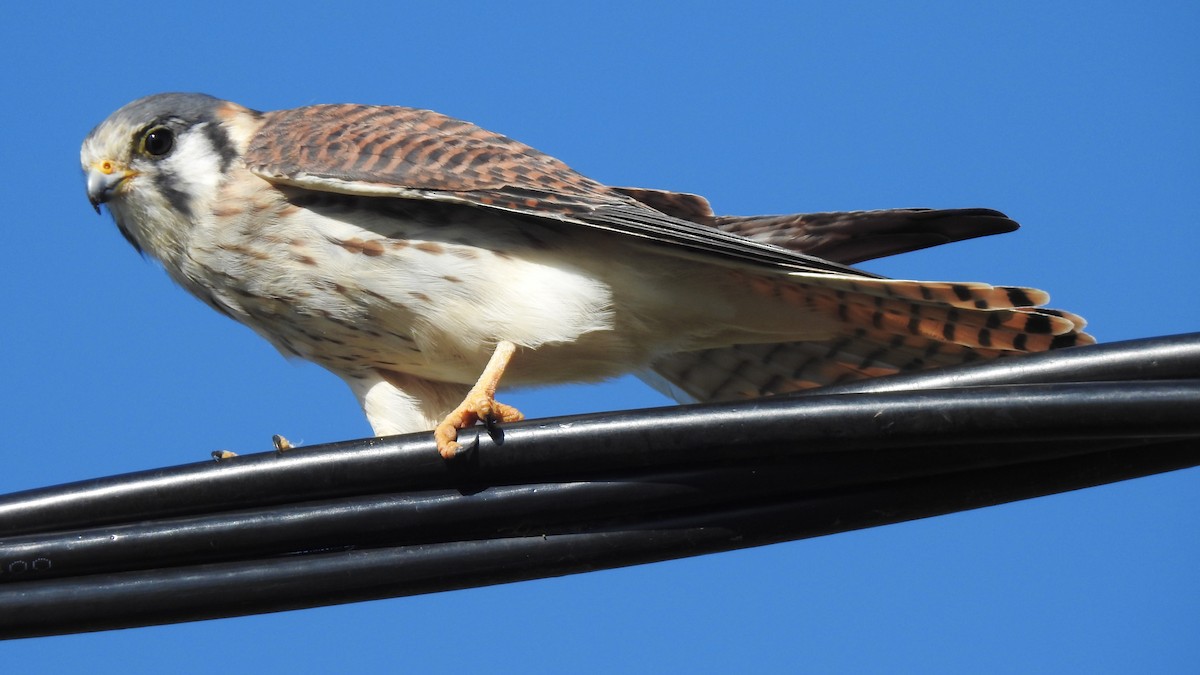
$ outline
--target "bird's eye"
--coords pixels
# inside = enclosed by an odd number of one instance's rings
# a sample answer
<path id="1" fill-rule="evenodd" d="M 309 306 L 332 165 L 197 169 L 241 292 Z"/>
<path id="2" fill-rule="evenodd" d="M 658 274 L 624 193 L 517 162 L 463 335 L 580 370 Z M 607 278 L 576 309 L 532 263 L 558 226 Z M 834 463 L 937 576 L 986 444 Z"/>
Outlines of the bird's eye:
<path id="1" fill-rule="evenodd" d="M 142 147 L 146 154 L 155 157 L 161 157 L 166 155 L 173 149 L 175 138 L 174 132 L 165 127 L 156 127 L 151 129 L 143 136 Z"/>

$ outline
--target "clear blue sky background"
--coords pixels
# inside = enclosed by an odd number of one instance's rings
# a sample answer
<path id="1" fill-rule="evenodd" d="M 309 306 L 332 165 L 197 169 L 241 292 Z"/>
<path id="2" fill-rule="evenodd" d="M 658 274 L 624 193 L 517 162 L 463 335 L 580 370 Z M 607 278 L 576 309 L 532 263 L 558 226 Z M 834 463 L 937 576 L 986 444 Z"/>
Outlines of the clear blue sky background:
<path id="1" fill-rule="evenodd" d="M 1005 210 L 1025 226 L 1018 233 L 900 257 L 867 267 L 892 276 L 1016 282 L 1051 290 L 1056 305 L 1084 314 L 1103 342 L 1200 330 L 1197 260 L 1200 219 L 1200 9 L 1196 3 L 735 3 L 392 3 L 392 9 L 294 0 L 284 3 L 212 2 L 192 11 L 167 2 L 11 3 L 0 26 L 4 223 L 0 262 L 5 317 L 0 324 L 0 493 L 204 459 L 213 448 L 264 451 L 274 431 L 306 444 L 365 436 L 370 431 L 343 383 L 313 365 L 288 363 L 258 338 L 189 297 L 127 246 L 109 220 L 89 211 L 77 162 L 79 142 L 93 125 L 134 97 L 166 90 L 203 91 L 263 110 L 332 101 L 430 107 L 524 140 L 604 182 L 702 192 L 721 213 L 754 213 L 916 206 L 986 206 Z M 1200 472 L 1192 470 L 1033 501 L 883 528 L 682 561 L 490 588 L 248 618 L 0 644 L 0 670 L 7 673 L 418 672 L 718 672 L 1200 672 Z M 664 404 L 664 400 L 631 379 L 604 385 L 515 393 L 506 399 L 536 416 Z"/>

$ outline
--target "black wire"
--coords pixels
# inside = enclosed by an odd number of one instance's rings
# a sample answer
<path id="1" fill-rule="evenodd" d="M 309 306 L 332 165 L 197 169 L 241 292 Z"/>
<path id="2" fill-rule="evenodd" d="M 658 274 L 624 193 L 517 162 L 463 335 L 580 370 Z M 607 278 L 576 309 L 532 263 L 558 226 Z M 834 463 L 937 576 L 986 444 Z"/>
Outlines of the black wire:
<path id="1" fill-rule="evenodd" d="M 61 577 L 286 554 L 317 549 L 428 543 L 444 539 L 450 532 L 455 539 L 476 539 L 584 527 L 599 521 L 642 520 L 658 514 L 758 500 L 801 497 L 828 490 L 844 490 L 884 482 L 1093 453 L 1100 450 L 1095 442 L 1054 442 L 1050 444 L 1025 443 L 999 447 L 992 443 L 916 448 L 900 453 L 859 452 L 817 453 L 797 458 L 727 462 L 696 469 L 650 470 L 591 476 L 575 482 L 546 482 L 493 487 L 464 500 L 456 490 L 439 490 L 363 496 L 162 519 L 86 530 L 12 537 L 0 543 L 0 560 L 44 559 L 53 563 L 49 569 L 28 571 L 25 579 Z"/>
<path id="2" fill-rule="evenodd" d="M 1200 392 L 1191 380 L 1161 382 L 1056 384 L 983 387 L 922 392 L 772 398 L 748 403 L 679 407 L 539 420 L 505 426 L 503 440 L 478 434 L 479 450 L 463 460 L 446 463 L 436 453 L 429 433 L 304 448 L 281 454 L 265 453 L 89 481 L 10 495 L 0 500 L 0 536 L 56 531 L 83 526 L 382 492 L 434 489 L 473 491 L 508 482 L 557 477 L 575 478 L 596 472 L 680 464 L 695 466 L 718 460 L 946 442 L 1064 438 L 1152 437 L 1193 432 L 1200 418 L 1174 414 L 1179 405 L 1194 405 Z"/>
<path id="3" fill-rule="evenodd" d="M 1200 462 L 1195 441 L 1149 445 L 1136 455 L 1114 451 L 981 471 L 953 473 L 913 480 L 885 482 L 852 490 L 831 490 L 800 499 L 775 501 L 642 521 L 635 526 L 599 528 L 594 531 L 538 534 L 360 549 L 318 551 L 303 555 L 60 579 L 52 582 L 15 584 L 0 594 L 0 636 L 19 637 L 99 630 L 281 610 L 441 591 L 637 564 L 839 532 L 961 510 L 1189 466 Z"/>
<path id="4" fill-rule="evenodd" d="M 19 637 L 190 620 L 427 592 L 597 569 L 806 537 L 970 508 L 1200 464 L 1200 338 L 1199 334 L 1069 350 L 904 380 L 904 385 L 970 383 L 966 388 L 782 397 L 735 405 L 697 406 L 542 420 L 504 426 L 502 439 L 480 435 L 475 453 L 451 463 L 439 459 L 428 434 L 351 442 L 117 476 L 0 497 L 0 605 L 0 636 Z"/>

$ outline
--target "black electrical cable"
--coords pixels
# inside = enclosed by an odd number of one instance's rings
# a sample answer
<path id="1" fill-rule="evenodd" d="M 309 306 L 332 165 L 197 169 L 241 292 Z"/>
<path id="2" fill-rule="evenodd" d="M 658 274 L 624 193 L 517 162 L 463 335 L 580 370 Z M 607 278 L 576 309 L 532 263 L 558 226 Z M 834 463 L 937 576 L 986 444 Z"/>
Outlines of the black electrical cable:
<path id="1" fill-rule="evenodd" d="M 268 453 L 95 480 L 10 495 L 0 500 L 0 536 L 52 531 L 97 524 L 381 492 L 445 488 L 474 489 L 538 477 L 577 476 L 600 471 L 802 453 L 842 451 L 870 447 L 956 442 L 963 437 L 1012 441 L 1086 435 L 1092 438 L 1159 436 L 1192 431 L 1200 418 L 1174 415 L 1174 405 L 1196 405 L 1200 390 L 1186 379 L 1166 382 L 1096 383 L 1000 386 L 918 392 L 773 398 L 744 403 L 679 407 L 539 420 L 505 426 L 502 441 L 478 432 L 479 451 L 459 461 L 446 463 L 435 453 L 429 433 L 305 448 L 280 454 Z M 1084 430 L 1064 423 L 1066 419 L 1090 423 Z"/>
<path id="2" fill-rule="evenodd" d="M 219 464 L 207 462 L 86 481 L 0 496 L 0 536 L 65 529 L 75 526 L 302 500 L 369 494 L 377 491 L 460 487 L 473 474 L 488 472 L 493 481 L 506 469 L 532 464 L 569 473 L 631 462 L 635 449 L 643 462 L 661 465 L 682 454 L 689 462 L 697 459 L 696 443 L 712 437 L 707 431 L 749 428 L 746 432 L 762 437 L 745 441 L 763 444 L 789 442 L 794 446 L 825 448 L 838 442 L 840 431 L 827 428 L 861 421 L 837 418 L 822 424 L 821 411 L 812 425 L 794 426 L 809 419 L 789 419 L 793 424 L 762 426 L 760 421 L 790 407 L 789 396 L 725 406 L 681 407 L 533 421 L 504 427 L 506 438 L 522 435 L 519 451 L 505 453 L 490 451 L 482 467 L 476 456 L 449 465 L 428 450 L 433 446 L 428 434 L 344 442 L 304 448 L 279 457 L 268 454 L 254 455 Z M 820 390 L 820 395 L 1031 383 L 1139 380 L 1200 379 L 1200 333 L 1196 333 L 1063 350 L 1014 359 L 873 380 Z M 1001 392 L 982 393 L 983 414 L 988 417 Z M 469 446 L 473 437 L 486 446 L 497 444 L 491 437 L 467 430 L 462 437 Z M 900 414 L 930 412 L 918 404 Z"/>
<path id="3" fill-rule="evenodd" d="M 440 460 L 427 434 L 349 442 L 105 478 L 0 496 L 0 636 L 42 635 L 234 615 L 450 589 L 650 561 L 817 535 L 980 506 L 1200 464 L 1200 333 L 1062 351 L 968 368 L 878 380 L 862 387 L 738 404 L 699 406 L 539 420 L 505 426 L 495 439 L 479 431 L 476 451 L 452 463 Z"/>
<path id="4" fill-rule="evenodd" d="M 54 533 L 17 536 L 0 541 L 0 560 L 45 560 L 43 569 L 26 570 L 20 581 L 289 554 L 319 549 L 426 543 L 452 536 L 458 539 L 491 538 L 526 531 L 562 530 L 597 521 L 642 520 L 658 514 L 766 499 L 796 498 L 836 489 L 848 490 L 866 485 L 1094 453 L 1104 449 L 1094 441 L 1061 441 L 1001 446 L 980 439 L 963 446 L 930 446 L 882 456 L 877 452 L 816 453 L 798 458 L 730 462 L 685 470 L 648 470 L 591 476 L 575 482 L 547 482 L 493 487 L 464 500 L 458 491 L 442 490 L 374 495 L 248 509 Z"/>
<path id="5" fill-rule="evenodd" d="M 0 590 L 0 636 L 9 638 L 99 630 L 240 615 L 456 589 L 630 565 L 828 534 L 969 509 L 1200 464 L 1200 452 L 1193 441 L 1151 445 L 1135 453 L 1113 451 L 979 471 L 946 474 L 923 479 L 889 481 L 852 490 L 833 490 L 800 499 L 768 502 L 644 521 L 628 527 L 602 527 L 590 532 L 536 533 L 484 539 L 315 552 L 305 555 L 58 579 L 40 583 L 20 583 Z"/>

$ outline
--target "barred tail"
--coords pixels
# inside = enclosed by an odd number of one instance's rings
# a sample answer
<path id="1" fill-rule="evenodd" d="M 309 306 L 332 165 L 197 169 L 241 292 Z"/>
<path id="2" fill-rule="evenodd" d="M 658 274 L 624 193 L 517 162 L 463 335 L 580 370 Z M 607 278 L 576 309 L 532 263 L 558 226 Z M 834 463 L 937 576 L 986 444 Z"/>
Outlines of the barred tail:
<path id="1" fill-rule="evenodd" d="M 785 393 L 846 381 L 959 364 L 1095 342 L 1083 329 L 1086 321 L 1070 312 L 1036 307 L 1049 299 L 1045 293 L 1032 289 L 972 283 L 922 282 L 797 273 L 787 278 L 752 277 L 747 279 L 756 293 L 769 294 L 801 315 L 835 317 L 835 335 L 826 340 L 735 345 L 667 355 L 652 364 L 653 373 L 643 377 L 665 392 L 683 400 L 707 401 L 746 398 Z"/>

